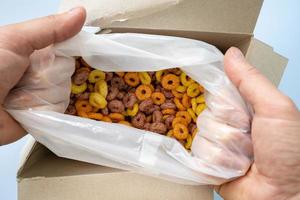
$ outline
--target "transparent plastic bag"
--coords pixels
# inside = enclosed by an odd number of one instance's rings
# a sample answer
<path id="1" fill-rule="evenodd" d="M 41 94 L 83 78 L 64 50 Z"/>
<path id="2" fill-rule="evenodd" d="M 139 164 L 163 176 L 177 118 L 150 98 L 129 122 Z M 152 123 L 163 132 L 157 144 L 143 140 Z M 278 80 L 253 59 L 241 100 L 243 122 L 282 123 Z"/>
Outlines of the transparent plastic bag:
<path id="1" fill-rule="evenodd" d="M 252 161 L 252 151 L 251 138 L 249 133 L 251 115 L 246 104 L 237 90 L 228 79 L 223 70 L 223 55 L 216 47 L 200 41 L 182 38 L 166 36 L 129 33 L 96 35 L 82 31 L 80 34 L 69 40 L 43 50 L 35 52 L 32 56 L 32 65 L 16 88 L 8 96 L 5 106 L 14 118 L 22 124 L 29 133 L 33 135 L 36 140 L 43 144 L 59 156 L 97 164 L 112 167 L 143 173 L 185 184 L 220 184 L 246 173 Z M 93 67 L 105 71 L 152 71 L 176 67 L 178 66 L 192 78 L 205 87 L 205 97 L 208 108 L 200 114 L 197 120 L 198 132 L 193 142 L 191 153 L 187 152 L 181 144 L 174 139 L 154 133 L 122 125 L 103 122 L 62 114 L 68 105 L 70 90 L 71 76 L 75 68 L 74 56 L 82 56 L 87 63 Z"/>

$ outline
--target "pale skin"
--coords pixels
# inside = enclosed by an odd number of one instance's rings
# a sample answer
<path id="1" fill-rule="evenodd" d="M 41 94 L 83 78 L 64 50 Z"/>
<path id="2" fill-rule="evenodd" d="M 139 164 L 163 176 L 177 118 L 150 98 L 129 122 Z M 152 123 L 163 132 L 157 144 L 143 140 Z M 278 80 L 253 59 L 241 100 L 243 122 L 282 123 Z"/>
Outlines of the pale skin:
<path id="1" fill-rule="evenodd" d="M 246 175 L 231 182 L 224 184 L 216 189 L 225 200 L 263 200 L 267 199 L 278 200 L 293 200 L 300 199 L 300 114 L 296 106 L 288 97 L 284 95 L 266 78 L 255 68 L 248 64 L 241 53 L 237 48 L 230 48 L 227 52 L 224 59 L 225 71 L 230 79 L 238 89 L 247 102 L 254 108 L 254 117 L 252 123 L 252 135 L 254 154 L 254 162 Z M 0 130 L 0 145 L 10 144 L 24 136 L 27 132 L 3 109 L 3 104 L 8 93 L 18 82 L 30 64 L 29 56 L 36 50 L 44 48 L 52 44 L 63 41 L 77 34 L 81 29 L 85 19 L 85 10 L 82 8 L 77 8 L 65 13 L 61 14 L 17 24 L 0 27 Z"/>

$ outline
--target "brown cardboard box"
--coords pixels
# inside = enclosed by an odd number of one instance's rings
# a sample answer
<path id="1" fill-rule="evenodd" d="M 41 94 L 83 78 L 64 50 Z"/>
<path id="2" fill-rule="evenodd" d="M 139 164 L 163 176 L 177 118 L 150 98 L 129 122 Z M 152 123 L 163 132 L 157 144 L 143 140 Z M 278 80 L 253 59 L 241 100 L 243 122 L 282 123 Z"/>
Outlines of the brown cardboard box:
<path id="1" fill-rule="evenodd" d="M 71 200 L 87 199 L 91 200 L 102 199 L 116 200 L 119 199 L 127 200 L 142 199 L 173 199 L 208 200 L 212 199 L 212 188 L 205 186 L 186 186 L 154 178 L 116 169 L 75 161 L 57 157 L 42 145 L 31 140 L 24 153 L 18 174 L 18 200 L 50 200 L 58 199 Z M 262 4 L 262 0 L 186 0 L 186 1 L 162 11 L 143 17 L 121 22 L 116 22 L 105 28 L 110 31 L 115 32 L 134 32 L 169 35 L 184 37 L 202 40 L 212 44 L 216 46 L 224 52 L 231 46 L 238 46 L 244 53 L 248 61 L 262 71 L 274 84 L 278 85 L 287 62 L 285 58 L 275 53 L 271 47 L 258 40 L 253 37 L 253 32 L 258 15 Z M 82 0 L 63 0 L 65 10 L 81 1 Z M 96 20 L 92 25 L 98 25 Z"/>

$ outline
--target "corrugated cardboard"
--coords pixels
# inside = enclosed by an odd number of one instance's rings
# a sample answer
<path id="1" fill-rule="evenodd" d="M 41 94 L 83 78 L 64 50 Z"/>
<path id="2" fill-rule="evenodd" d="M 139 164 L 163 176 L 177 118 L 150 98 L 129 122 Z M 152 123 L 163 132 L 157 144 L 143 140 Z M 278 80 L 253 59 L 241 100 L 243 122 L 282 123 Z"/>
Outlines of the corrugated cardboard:
<path id="1" fill-rule="evenodd" d="M 66 200 L 70 199 L 74 200 L 85 199 L 93 200 L 100 199 L 107 199 L 111 200 L 120 199 L 126 200 L 143 199 L 170 199 L 174 200 L 179 199 L 189 199 L 208 200 L 212 199 L 212 188 L 205 186 L 185 186 L 151 177 L 141 175 L 130 172 L 99 166 L 71 160 L 59 158 L 52 153 L 40 144 L 31 142 L 24 154 L 18 174 L 18 184 L 19 200 L 42 200 L 62 199 Z M 247 60 L 261 70 L 274 84 L 278 85 L 287 62 L 286 58 L 279 55 L 273 51 L 273 48 L 254 38 L 252 33 L 262 4 L 262 0 L 187 0 L 177 5 L 163 11 L 155 13 L 151 15 L 121 22 L 116 22 L 106 28 L 105 32 L 133 32 L 169 35 L 191 38 L 205 41 L 214 45 L 224 52 L 231 46 L 236 46 L 240 48 L 246 56 Z M 80 1 L 87 4 L 90 0 L 63 0 L 65 10 L 72 6 L 72 3 Z M 99 0 L 99 4 L 95 5 L 101 7 L 101 0 Z"/>

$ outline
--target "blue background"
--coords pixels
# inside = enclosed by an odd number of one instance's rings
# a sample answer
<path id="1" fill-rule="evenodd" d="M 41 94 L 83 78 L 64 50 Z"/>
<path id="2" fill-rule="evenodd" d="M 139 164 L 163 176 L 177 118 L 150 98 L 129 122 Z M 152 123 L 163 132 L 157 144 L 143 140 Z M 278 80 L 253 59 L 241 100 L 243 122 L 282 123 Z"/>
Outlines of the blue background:
<path id="1" fill-rule="evenodd" d="M 300 20 L 300 0 L 287 0 L 283 1 L 275 0 L 265 0 L 262 10 L 259 17 L 255 31 L 255 37 L 265 42 L 274 47 L 275 51 L 289 58 L 289 63 L 279 86 L 280 90 L 292 98 L 296 103 L 299 109 L 300 103 L 300 76 L 299 78 L 300 70 L 300 28 L 299 24 Z M 33 18 L 55 13 L 58 7 L 59 0 L 45 0 L 41 1 L 35 0 L 2 0 L 0 10 L 1 15 L 0 20 L 0 25 L 18 22 Z M 10 145 L 0 147 L 0 200 L 17 200 L 16 185 L 16 174 L 21 150 L 29 136 L 28 136 Z"/>

